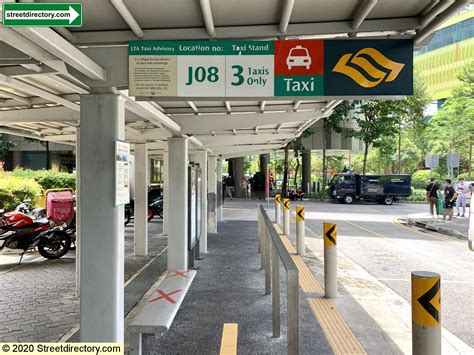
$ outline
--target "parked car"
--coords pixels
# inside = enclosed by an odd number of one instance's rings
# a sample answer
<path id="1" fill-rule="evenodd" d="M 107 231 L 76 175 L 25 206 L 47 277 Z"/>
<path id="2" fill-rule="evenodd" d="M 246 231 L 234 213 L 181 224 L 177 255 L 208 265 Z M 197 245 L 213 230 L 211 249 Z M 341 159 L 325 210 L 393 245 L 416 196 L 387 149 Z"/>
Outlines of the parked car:
<path id="1" fill-rule="evenodd" d="M 336 174 L 331 181 L 330 186 L 331 197 L 342 203 L 351 204 L 359 200 L 372 200 L 386 205 L 390 205 L 400 197 L 406 197 L 411 195 L 411 175 L 370 175 L 348 174 Z"/>

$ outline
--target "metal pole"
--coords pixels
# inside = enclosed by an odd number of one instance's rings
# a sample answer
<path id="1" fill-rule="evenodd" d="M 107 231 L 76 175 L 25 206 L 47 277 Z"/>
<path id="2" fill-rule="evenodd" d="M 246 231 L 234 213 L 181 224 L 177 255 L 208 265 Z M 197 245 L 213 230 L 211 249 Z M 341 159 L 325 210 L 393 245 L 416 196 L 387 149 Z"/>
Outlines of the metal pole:
<path id="1" fill-rule="evenodd" d="M 284 199 L 283 200 L 283 231 L 286 236 L 290 236 L 290 200 L 286 198 Z"/>
<path id="2" fill-rule="evenodd" d="M 270 296 L 271 292 L 271 263 L 270 256 L 271 238 L 270 234 L 267 228 L 265 226 L 264 231 L 264 242 L 265 264 L 265 294 Z"/>
<path id="3" fill-rule="evenodd" d="M 278 338 L 280 337 L 280 272 L 279 257 L 276 246 L 271 242 L 271 247 L 272 253 L 271 257 L 272 261 L 272 301 L 273 337 Z"/>
<path id="4" fill-rule="evenodd" d="M 279 194 L 275 194 L 275 222 L 276 224 L 280 224 L 280 206 L 281 198 Z"/>
<path id="5" fill-rule="evenodd" d="M 331 223 L 324 223 L 324 272 L 325 294 L 325 298 L 337 298 L 337 240 L 336 225 Z"/>
<path id="6" fill-rule="evenodd" d="M 422 271 L 411 272 L 412 309 L 412 351 L 413 355 L 422 355 L 426 354 L 433 355 L 441 355 L 441 307 L 440 300 L 441 294 L 440 279 L 440 275 L 437 273 Z"/>
<path id="7" fill-rule="evenodd" d="M 305 223 L 304 206 L 296 206 L 296 236 L 297 250 L 297 254 L 303 257 L 305 254 Z"/>
<path id="8" fill-rule="evenodd" d="M 287 272 L 287 318 L 288 340 L 288 354 L 293 355 L 299 354 L 299 278 L 297 270 L 291 270 Z"/>

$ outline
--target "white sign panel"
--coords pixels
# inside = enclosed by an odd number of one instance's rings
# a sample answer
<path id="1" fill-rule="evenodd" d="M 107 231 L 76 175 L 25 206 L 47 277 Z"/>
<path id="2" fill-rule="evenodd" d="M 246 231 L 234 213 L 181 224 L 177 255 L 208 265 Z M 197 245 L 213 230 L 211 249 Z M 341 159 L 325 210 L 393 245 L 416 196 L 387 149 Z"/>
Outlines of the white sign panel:
<path id="1" fill-rule="evenodd" d="M 425 157 L 425 166 L 432 169 L 437 168 L 439 165 L 439 155 L 435 154 L 434 155 L 430 154 L 427 154 Z"/>
<path id="2" fill-rule="evenodd" d="M 115 184 L 115 202 L 116 206 L 126 204 L 130 202 L 130 151 L 129 144 L 125 142 L 120 141 L 116 141 L 115 154 L 116 170 L 115 175 L 116 179 Z"/>
<path id="3" fill-rule="evenodd" d="M 459 166 L 460 161 L 460 157 L 458 153 L 450 152 L 447 155 L 447 164 L 448 168 L 458 168 Z"/>

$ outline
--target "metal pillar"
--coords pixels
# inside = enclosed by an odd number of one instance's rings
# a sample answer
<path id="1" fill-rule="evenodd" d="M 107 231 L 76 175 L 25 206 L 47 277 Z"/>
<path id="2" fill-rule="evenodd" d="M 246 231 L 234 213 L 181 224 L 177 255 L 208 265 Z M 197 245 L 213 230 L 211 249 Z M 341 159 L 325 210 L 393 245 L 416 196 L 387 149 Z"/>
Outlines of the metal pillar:
<path id="1" fill-rule="evenodd" d="M 217 171 L 216 173 L 217 165 L 217 157 L 212 157 L 212 156 L 208 158 L 208 211 L 208 231 L 211 233 L 217 233 L 217 220 L 216 216 L 217 204 Z M 206 253 L 207 251 L 207 240 L 206 242 Z"/>
<path id="2" fill-rule="evenodd" d="M 200 150 L 195 152 L 195 162 L 198 163 L 202 171 L 202 183 L 201 190 L 202 188 L 201 211 L 201 216 L 202 220 L 201 227 L 201 235 L 199 243 L 199 254 L 207 253 L 207 239 L 208 227 L 206 222 L 207 220 L 207 211 L 208 207 L 207 194 L 207 175 L 208 155 L 206 150 Z"/>
<path id="3" fill-rule="evenodd" d="M 222 175 L 222 160 L 218 158 L 217 163 L 217 197 L 217 221 L 222 223 L 223 219 L 223 199 L 225 191 L 223 190 Z"/>
<path id="4" fill-rule="evenodd" d="M 169 163 L 168 152 L 164 152 L 163 155 L 163 212 L 163 236 L 167 236 L 169 228 L 169 202 L 170 198 L 169 191 Z"/>
<path id="5" fill-rule="evenodd" d="M 124 328 L 124 206 L 115 206 L 115 141 L 124 139 L 124 103 L 122 98 L 115 94 L 91 94 L 81 95 L 80 132 L 80 168 L 79 172 L 80 190 L 80 219 L 81 241 L 80 265 L 81 269 L 80 314 L 80 342 L 123 342 Z"/>
<path id="6" fill-rule="evenodd" d="M 331 223 L 324 223 L 324 272 L 325 294 L 325 298 L 337 298 L 337 240 L 336 225 Z"/>
<path id="7" fill-rule="evenodd" d="M 440 275 L 436 273 L 423 271 L 417 271 L 411 273 L 412 309 L 412 351 L 413 355 L 441 355 L 441 307 L 440 300 L 441 296 Z"/>
<path id="8" fill-rule="evenodd" d="M 302 152 L 302 189 L 304 193 L 310 193 L 311 191 L 311 150 L 305 150 L 303 151 Z"/>
<path id="9" fill-rule="evenodd" d="M 272 279 L 271 283 L 272 289 L 272 311 L 273 333 L 273 337 L 280 337 L 280 278 L 280 257 L 278 253 L 277 249 L 273 242 L 271 242 L 271 252 L 272 274 Z"/>
<path id="10" fill-rule="evenodd" d="M 169 223 L 168 230 L 169 234 L 168 241 L 168 270 L 176 269 L 177 270 L 186 270 L 188 266 L 188 169 L 188 138 L 178 137 L 173 137 L 168 139 L 169 169 L 169 176 L 173 178 L 169 180 L 169 196 L 172 196 L 174 202 L 169 204 Z"/>
<path id="11" fill-rule="evenodd" d="M 135 143 L 135 165 L 134 169 L 135 173 L 135 193 L 134 216 L 134 252 L 136 256 L 146 256 L 148 253 L 148 178 L 148 160 L 147 143 Z"/>
<path id="12" fill-rule="evenodd" d="M 240 185 L 240 180 L 244 175 L 244 158 L 242 157 L 240 158 L 235 158 L 233 159 L 234 185 L 235 197 L 240 198 L 242 195 L 242 189 Z"/>
<path id="13" fill-rule="evenodd" d="M 304 210 L 304 206 L 296 206 L 296 238 L 297 250 L 297 254 L 303 257 L 305 254 L 305 225 Z"/>
<path id="14" fill-rule="evenodd" d="M 286 236 L 290 236 L 290 200 L 286 198 L 284 199 L 283 200 L 283 231 Z"/>
<path id="15" fill-rule="evenodd" d="M 76 208 L 75 216 L 76 220 L 76 239 L 75 243 L 76 267 L 76 296 L 79 297 L 80 295 L 80 274 L 81 269 L 80 265 L 80 253 L 81 225 L 81 218 L 80 189 L 81 185 L 80 174 L 80 151 L 81 153 L 80 144 L 80 130 L 78 127 L 76 130 L 76 194 L 75 200 Z"/>

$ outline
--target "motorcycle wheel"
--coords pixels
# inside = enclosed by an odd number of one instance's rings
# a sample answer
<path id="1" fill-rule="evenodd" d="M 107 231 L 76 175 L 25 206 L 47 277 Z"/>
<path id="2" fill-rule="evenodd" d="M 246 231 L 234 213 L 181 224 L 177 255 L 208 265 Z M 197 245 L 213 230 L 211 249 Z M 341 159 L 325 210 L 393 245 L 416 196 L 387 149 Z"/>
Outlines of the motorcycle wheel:
<path id="1" fill-rule="evenodd" d="M 68 234 L 63 231 L 54 231 L 50 237 L 51 238 L 44 238 L 39 242 L 38 246 L 38 250 L 40 255 L 48 259 L 56 259 L 60 258 L 66 254 L 70 249 L 71 244 L 71 240 Z"/>

